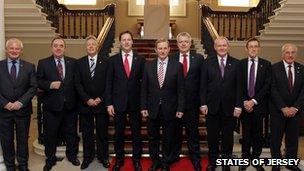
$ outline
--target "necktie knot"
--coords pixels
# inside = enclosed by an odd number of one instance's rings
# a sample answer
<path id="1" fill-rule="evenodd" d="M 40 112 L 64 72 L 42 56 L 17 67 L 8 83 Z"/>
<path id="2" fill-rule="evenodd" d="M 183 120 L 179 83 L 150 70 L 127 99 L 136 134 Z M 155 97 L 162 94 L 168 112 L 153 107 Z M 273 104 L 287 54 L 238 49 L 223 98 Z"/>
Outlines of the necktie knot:
<path id="1" fill-rule="evenodd" d="M 252 58 L 251 57 L 251 62 L 254 63 L 256 61 Z"/>
<path id="2" fill-rule="evenodd" d="M 186 54 L 181 55 L 185 58 L 187 58 L 189 56 Z"/>
<path id="3" fill-rule="evenodd" d="M 291 69 L 292 67 L 291 63 L 290 65 L 289 63 L 288 68 Z"/>
<path id="4" fill-rule="evenodd" d="M 16 60 L 12 60 L 11 62 L 14 66 L 17 62 Z"/>

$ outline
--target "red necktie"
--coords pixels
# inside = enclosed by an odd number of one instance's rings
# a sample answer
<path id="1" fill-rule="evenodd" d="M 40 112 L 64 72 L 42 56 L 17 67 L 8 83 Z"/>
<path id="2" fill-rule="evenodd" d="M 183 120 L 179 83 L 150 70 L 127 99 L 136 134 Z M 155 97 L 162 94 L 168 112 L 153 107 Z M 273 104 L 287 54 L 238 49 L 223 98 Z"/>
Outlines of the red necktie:
<path id="1" fill-rule="evenodd" d="M 129 53 L 128 55 L 126 52 L 125 56 L 124 63 L 123 63 L 126 74 L 129 79 L 130 73 L 130 68 L 128 58 Z"/>
<path id="2" fill-rule="evenodd" d="M 187 57 L 187 54 L 183 54 L 183 69 L 184 77 L 188 76 L 187 75 L 188 63 Z"/>

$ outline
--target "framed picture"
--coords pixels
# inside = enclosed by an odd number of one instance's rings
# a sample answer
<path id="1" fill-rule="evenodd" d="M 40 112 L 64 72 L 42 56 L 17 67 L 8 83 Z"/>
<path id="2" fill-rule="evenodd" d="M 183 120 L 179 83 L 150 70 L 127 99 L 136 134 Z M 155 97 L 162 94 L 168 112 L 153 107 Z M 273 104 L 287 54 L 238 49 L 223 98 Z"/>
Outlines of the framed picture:
<path id="1" fill-rule="evenodd" d="M 176 17 L 177 16 L 185 17 L 186 15 L 186 0 L 169 0 L 170 4 L 170 16 Z M 144 12 L 144 4 L 145 0 L 129 0 L 128 3 L 128 16 L 143 16 Z"/>

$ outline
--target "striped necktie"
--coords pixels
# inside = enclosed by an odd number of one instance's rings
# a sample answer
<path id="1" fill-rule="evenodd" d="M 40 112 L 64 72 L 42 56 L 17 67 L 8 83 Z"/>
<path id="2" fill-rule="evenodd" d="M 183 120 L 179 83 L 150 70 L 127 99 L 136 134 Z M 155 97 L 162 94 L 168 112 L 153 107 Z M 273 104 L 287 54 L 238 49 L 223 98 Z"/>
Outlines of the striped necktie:
<path id="1" fill-rule="evenodd" d="M 95 73 L 96 64 L 95 63 L 94 58 L 90 58 L 90 74 L 91 78 L 93 78 Z"/>

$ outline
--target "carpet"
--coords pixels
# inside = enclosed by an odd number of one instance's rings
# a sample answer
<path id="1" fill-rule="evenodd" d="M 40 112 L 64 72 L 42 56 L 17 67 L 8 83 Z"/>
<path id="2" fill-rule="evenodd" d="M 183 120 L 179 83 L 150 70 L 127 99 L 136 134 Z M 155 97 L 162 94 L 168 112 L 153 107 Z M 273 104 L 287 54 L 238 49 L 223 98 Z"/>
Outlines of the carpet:
<path id="1" fill-rule="evenodd" d="M 175 163 L 170 166 L 170 171 L 190 171 L 194 170 L 191 162 L 189 158 L 187 157 L 181 157 L 179 162 Z M 125 157 L 124 164 L 124 166 L 119 170 L 122 171 L 130 171 L 134 170 L 133 166 L 132 159 L 131 157 Z M 142 157 L 141 162 L 143 171 L 148 171 L 148 168 L 151 166 L 152 162 L 149 157 Z M 206 169 L 208 162 L 208 158 L 206 157 L 202 157 L 201 164 L 202 166 L 202 170 L 206 170 Z M 111 166 L 110 166 L 109 170 L 111 170 L 115 163 L 115 157 L 114 157 L 111 162 Z"/>

